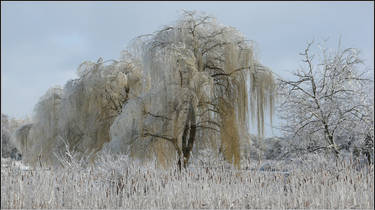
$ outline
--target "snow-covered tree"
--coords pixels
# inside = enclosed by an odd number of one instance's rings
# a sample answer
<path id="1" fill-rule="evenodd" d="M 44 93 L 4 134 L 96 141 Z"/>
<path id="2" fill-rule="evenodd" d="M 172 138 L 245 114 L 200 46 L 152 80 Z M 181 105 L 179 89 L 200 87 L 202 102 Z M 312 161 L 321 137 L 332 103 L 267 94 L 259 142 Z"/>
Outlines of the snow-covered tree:
<path id="1" fill-rule="evenodd" d="M 287 122 L 283 128 L 286 133 L 308 140 L 310 151 L 325 149 L 329 149 L 337 155 L 342 148 L 337 143 L 338 138 L 346 138 L 350 139 L 363 140 L 367 137 L 373 140 L 374 117 L 373 84 L 369 72 L 359 65 L 363 63 L 359 55 L 359 51 L 353 48 L 330 50 L 323 48 L 321 53 L 314 54 L 320 56 L 320 60 L 316 60 L 311 49 L 313 42 L 310 42 L 302 54 L 304 66 L 297 70 L 294 74 L 295 79 L 291 80 L 280 79 L 279 93 L 282 102 L 279 106 L 281 117 Z"/>
<path id="2" fill-rule="evenodd" d="M 67 143 L 72 150 L 86 156 L 100 151 L 104 145 L 113 153 L 127 154 L 139 159 L 157 158 L 162 165 L 178 162 L 179 167 L 187 166 L 192 153 L 208 148 L 215 154 L 222 152 L 226 160 L 239 167 L 241 141 L 248 140 L 250 112 L 253 119 L 257 119 L 257 125 L 260 137 L 264 132 L 264 120 L 265 110 L 268 106 L 272 111 L 273 101 L 274 80 L 270 70 L 260 64 L 254 57 L 251 42 L 247 41 L 242 34 L 235 29 L 217 23 L 215 19 L 195 12 L 185 11 L 180 19 L 172 26 L 167 26 L 153 34 L 137 37 L 119 60 L 91 62 L 84 62 L 78 69 L 80 78 L 67 83 L 63 89 L 55 89 L 46 95 L 37 106 L 33 125 L 27 137 L 31 144 L 36 145 L 32 151 L 30 160 L 43 159 L 52 164 L 56 159 L 51 161 L 60 148 L 66 148 Z"/>
<path id="3" fill-rule="evenodd" d="M 27 123 L 31 120 L 27 118 L 23 119 L 18 119 L 11 117 L 8 116 L 2 113 L 1 116 L 1 157 L 7 158 L 10 157 L 14 159 L 18 159 L 21 158 L 14 142 L 12 142 L 12 136 L 18 127 Z"/>

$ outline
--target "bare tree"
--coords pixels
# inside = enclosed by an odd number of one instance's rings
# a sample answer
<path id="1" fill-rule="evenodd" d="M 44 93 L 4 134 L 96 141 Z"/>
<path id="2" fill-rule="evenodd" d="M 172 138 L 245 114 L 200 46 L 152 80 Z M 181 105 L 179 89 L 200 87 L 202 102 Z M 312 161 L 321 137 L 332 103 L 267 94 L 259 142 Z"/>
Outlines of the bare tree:
<path id="1" fill-rule="evenodd" d="M 321 58 L 319 61 L 315 61 L 315 57 L 312 53 L 313 42 L 309 42 L 303 53 L 300 54 L 303 58 L 304 67 L 293 73 L 296 79 L 292 80 L 279 79 L 279 93 L 282 101 L 279 107 L 282 119 L 286 120 L 286 124 L 282 129 L 288 134 L 292 134 L 301 138 L 310 139 L 311 151 L 323 149 L 328 149 L 339 155 L 341 147 L 336 142 L 338 137 L 347 137 L 351 136 L 360 139 L 365 139 L 369 131 L 373 130 L 373 102 L 371 86 L 373 85 L 373 81 L 366 75 L 367 71 L 361 70 L 360 65 L 362 61 L 359 56 L 359 51 L 352 48 L 341 50 L 339 45 L 338 50 L 331 51 L 323 48 L 322 53 L 318 54 Z M 320 139 L 324 140 L 323 145 Z"/>

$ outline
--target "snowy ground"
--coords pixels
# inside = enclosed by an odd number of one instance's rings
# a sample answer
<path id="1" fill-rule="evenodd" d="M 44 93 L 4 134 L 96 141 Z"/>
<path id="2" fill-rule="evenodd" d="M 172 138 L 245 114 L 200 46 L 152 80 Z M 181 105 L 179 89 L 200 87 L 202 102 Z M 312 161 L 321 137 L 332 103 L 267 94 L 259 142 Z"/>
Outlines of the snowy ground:
<path id="1" fill-rule="evenodd" d="M 373 209 L 374 205 L 374 170 L 373 166 L 360 169 L 349 163 L 328 161 L 314 158 L 290 162 L 274 161 L 260 164 L 256 161 L 244 162 L 241 170 L 235 170 L 218 163 L 205 166 L 193 164 L 187 170 L 180 173 L 175 169 L 164 170 L 156 169 L 152 165 L 140 166 L 132 163 L 126 158 L 103 161 L 94 168 L 88 168 L 72 167 L 68 169 L 51 170 L 45 169 L 30 169 L 17 162 L 13 162 L 8 159 L 2 159 L 1 180 L 1 208 L 219 208 L 223 209 L 236 208 L 340 208 L 350 208 Z"/>

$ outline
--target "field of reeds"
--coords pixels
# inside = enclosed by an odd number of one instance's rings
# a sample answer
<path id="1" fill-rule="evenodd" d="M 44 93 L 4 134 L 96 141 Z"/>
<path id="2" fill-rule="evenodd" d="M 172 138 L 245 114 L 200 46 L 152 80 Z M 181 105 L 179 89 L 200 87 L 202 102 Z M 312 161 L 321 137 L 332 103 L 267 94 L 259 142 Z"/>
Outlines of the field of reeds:
<path id="1" fill-rule="evenodd" d="M 329 161 L 314 155 L 296 160 L 259 162 L 255 160 L 247 161 L 242 161 L 241 170 L 234 169 L 229 165 L 219 161 L 206 161 L 204 165 L 197 162 L 191 164 L 187 169 L 180 172 L 177 168 L 163 169 L 155 167 L 155 162 L 141 165 L 125 157 L 113 158 L 102 158 L 95 167 L 84 167 L 72 164 L 64 169 L 30 168 L 24 166 L 18 162 L 2 159 L 1 176 L 1 208 L 147 208 L 217 208 L 221 209 L 240 208 L 252 209 L 257 208 L 312 208 L 316 209 L 337 208 L 342 209 L 347 208 L 374 209 L 374 167 L 365 165 L 361 166 L 350 160 L 344 161 Z"/>

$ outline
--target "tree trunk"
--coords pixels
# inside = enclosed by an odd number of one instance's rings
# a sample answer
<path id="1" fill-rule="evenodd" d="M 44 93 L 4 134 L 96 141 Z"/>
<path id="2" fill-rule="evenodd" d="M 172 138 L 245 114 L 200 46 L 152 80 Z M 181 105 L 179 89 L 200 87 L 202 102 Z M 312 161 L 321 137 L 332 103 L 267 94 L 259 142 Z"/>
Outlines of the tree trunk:
<path id="1" fill-rule="evenodd" d="M 327 139 L 328 137 L 328 142 L 330 147 L 332 147 L 332 151 L 333 151 L 336 157 L 338 157 L 339 153 L 339 151 L 336 144 L 335 143 L 333 137 L 334 136 L 330 134 L 327 123 L 324 121 L 323 121 L 326 137 Z"/>
<path id="2" fill-rule="evenodd" d="M 183 163 L 183 167 L 185 168 L 187 167 L 191 152 L 193 148 L 195 140 L 196 134 L 196 122 L 195 111 L 193 106 L 191 102 L 190 101 L 188 114 L 184 130 L 182 138 L 182 143 Z"/>

